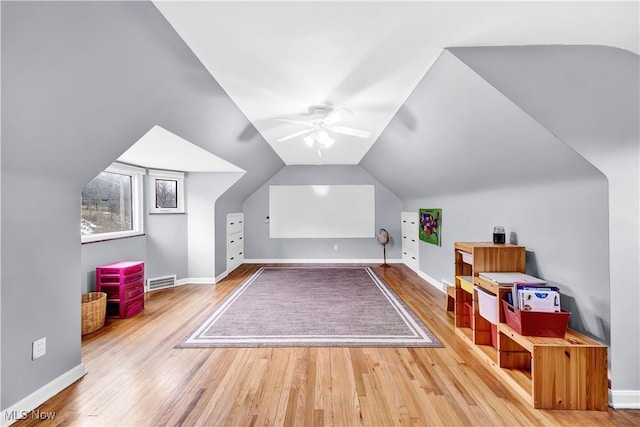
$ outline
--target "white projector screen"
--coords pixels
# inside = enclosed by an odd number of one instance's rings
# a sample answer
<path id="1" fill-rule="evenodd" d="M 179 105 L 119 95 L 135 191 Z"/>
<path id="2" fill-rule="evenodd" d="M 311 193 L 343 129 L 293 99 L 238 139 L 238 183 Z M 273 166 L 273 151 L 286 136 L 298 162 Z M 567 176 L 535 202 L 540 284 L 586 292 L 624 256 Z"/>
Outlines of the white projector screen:
<path id="1" fill-rule="evenodd" d="M 269 229 L 271 238 L 371 238 L 375 236 L 375 187 L 371 185 L 271 185 L 269 189 L 269 209 L 270 225 Z"/>

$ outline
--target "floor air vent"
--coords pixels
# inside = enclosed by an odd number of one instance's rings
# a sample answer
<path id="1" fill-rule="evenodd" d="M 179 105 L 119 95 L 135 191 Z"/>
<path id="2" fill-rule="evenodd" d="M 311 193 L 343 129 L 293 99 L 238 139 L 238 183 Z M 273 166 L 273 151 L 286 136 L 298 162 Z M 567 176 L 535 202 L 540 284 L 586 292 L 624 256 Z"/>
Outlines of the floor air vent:
<path id="1" fill-rule="evenodd" d="M 147 279 L 147 291 L 151 291 L 164 288 L 171 287 L 176 285 L 176 275 L 171 275 L 167 276 L 159 277 L 155 278 Z"/>

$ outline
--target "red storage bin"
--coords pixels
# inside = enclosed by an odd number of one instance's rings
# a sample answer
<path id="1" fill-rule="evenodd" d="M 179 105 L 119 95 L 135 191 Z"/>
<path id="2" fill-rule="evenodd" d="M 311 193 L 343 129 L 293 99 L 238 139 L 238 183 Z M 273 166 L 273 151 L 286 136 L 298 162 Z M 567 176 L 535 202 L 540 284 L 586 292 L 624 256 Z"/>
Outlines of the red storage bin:
<path id="1" fill-rule="evenodd" d="M 568 323 L 570 312 L 563 309 L 561 312 L 545 312 L 523 311 L 517 309 L 507 302 L 502 300 L 506 319 L 506 323 L 520 334 L 524 336 L 553 337 L 551 338 L 564 338 Z"/>
<path id="2" fill-rule="evenodd" d="M 466 311 L 467 309 L 468 319 L 469 325 L 472 325 L 472 321 L 474 313 L 472 304 L 470 303 L 472 302 L 465 302 L 464 304 Z"/>
<path id="3" fill-rule="evenodd" d="M 497 325 L 496 325 L 492 323 L 490 324 L 491 342 L 491 343 L 494 348 L 497 348 L 497 340 L 498 342 L 497 333 Z"/>

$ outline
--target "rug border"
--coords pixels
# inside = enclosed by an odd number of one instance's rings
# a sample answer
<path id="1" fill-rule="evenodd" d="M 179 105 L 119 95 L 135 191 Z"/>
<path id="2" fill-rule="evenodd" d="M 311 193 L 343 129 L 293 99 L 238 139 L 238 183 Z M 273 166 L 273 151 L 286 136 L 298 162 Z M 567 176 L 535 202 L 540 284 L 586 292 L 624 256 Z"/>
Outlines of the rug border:
<path id="1" fill-rule="evenodd" d="M 234 289 L 209 311 L 200 321 L 174 348 L 179 349 L 232 348 L 272 348 L 295 347 L 301 348 L 330 347 L 393 348 L 445 348 L 441 341 L 387 283 L 374 271 L 372 266 L 261 266 Z M 394 309 L 398 312 L 398 306 L 404 311 L 406 315 L 399 314 L 406 323 L 408 319 L 414 324 L 410 328 L 423 336 L 418 338 L 405 336 L 402 342 L 380 342 L 375 340 L 385 336 L 357 339 L 347 337 L 343 338 L 331 338 L 330 342 L 326 342 L 326 335 L 316 338 L 312 335 L 292 336 L 292 340 L 281 339 L 277 342 L 273 341 L 274 337 L 253 337 L 234 340 L 230 338 L 223 342 L 211 343 L 188 342 L 201 329 L 207 330 L 214 315 L 233 303 L 264 271 L 269 269 L 275 270 L 308 269 L 354 269 L 363 270 L 369 274 L 370 278 L 376 285 L 381 293 L 387 298 Z M 393 336 L 389 338 L 398 338 L 398 336 Z M 431 342 L 424 342 L 425 338 Z"/>

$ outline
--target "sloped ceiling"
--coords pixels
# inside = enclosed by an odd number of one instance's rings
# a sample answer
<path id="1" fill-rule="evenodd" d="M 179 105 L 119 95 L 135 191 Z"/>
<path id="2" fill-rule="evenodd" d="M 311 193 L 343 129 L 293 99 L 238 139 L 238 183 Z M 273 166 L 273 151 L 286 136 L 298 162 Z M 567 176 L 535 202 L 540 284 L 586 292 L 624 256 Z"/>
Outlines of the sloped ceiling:
<path id="1" fill-rule="evenodd" d="M 155 125 L 123 154 L 117 160 L 123 162 L 144 167 L 192 172 L 231 172 L 244 173 L 244 170 L 221 158 L 197 146 L 167 130 L 159 126 Z"/>
<path id="2" fill-rule="evenodd" d="M 469 66 L 484 79 L 548 129 L 598 167 L 609 169 L 618 166 L 602 164 L 613 147 L 619 152 L 626 149 L 637 151 L 640 122 L 639 100 L 640 88 L 640 56 L 629 51 L 602 46 L 530 46 L 525 48 L 515 47 L 454 48 L 449 50 Z"/>
<path id="3" fill-rule="evenodd" d="M 406 112 L 416 118 L 410 127 L 400 120 L 393 120 L 361 162 L 361 166 L 386 185 L 403 200 L 444 194 L 474 192 L 480 189 L 505 187 L 530 182 L 543 182 L 600 174 L 595 168 L 482 78 L 446 49 L 404 105 Z"/>
<path id="4" fill-rule="evenodd" d="M 550 44 L 591 44 L 615 46 L 638 53 L 638 6 L 636 2 L 292 2 L 223 2 L 213 1 L 183 2 L 155 1 L 156 6 L 255 127 L 248 127 L 238 134 L 239 140 L 251 140 L 256 128 L 286 164 L 358 164 L 395 115 L 409 125 L 413 119 L 401 106 L 425 75 L 443 49 L 448 47 Z M 319 158 L 315 150 L 306 146 L 300 137 L 279 143 L 280 138 L 306 128 L 276 118 L 308 119 L 309 106 L 324 105 L 348 108 L 354 114 L 339 124 L 370 131 L 371 137 L 363 139 L 335 134 L 336 143 Z"/>

